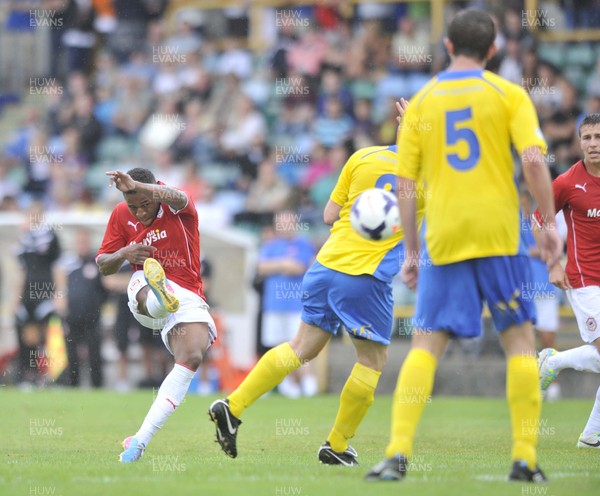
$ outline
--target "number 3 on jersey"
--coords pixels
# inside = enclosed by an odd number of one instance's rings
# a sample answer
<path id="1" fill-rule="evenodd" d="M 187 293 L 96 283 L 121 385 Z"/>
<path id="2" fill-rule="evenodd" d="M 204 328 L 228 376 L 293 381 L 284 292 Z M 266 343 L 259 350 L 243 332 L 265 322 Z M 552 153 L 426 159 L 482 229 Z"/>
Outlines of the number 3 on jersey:
<path id="1" fill-rule="evenodd" d="M 477 163 L 480 157 L 480 144 L 474 131 L 468 127 L 458 127 L 463 123 L 472 119 L 472 113 L 471 106 L 463 109 L 446 112 L 446 146 L 452 146 L 457 144 L 461 141 L 465 141 L 469 150 L 468 155 L 464 158 L 459 157 L 458 153 L 448 153 L 446 156 L 449 164 L 454 168 L 460 171 L 466 171 L 472 169 Z"/>

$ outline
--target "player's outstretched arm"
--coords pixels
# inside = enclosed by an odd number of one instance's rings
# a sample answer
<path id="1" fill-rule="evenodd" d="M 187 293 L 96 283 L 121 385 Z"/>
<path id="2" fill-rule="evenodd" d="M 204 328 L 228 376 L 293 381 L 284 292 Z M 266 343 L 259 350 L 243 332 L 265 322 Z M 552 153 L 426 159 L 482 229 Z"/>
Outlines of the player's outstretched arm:
<path id="1" fill-rule="evenodd" d="M 188 202 L 188 198 L 185 193 L 176 189 L 165 185 L 141 183 L 132 179 L 128 174 L 118 171 L 110 171 L 105 173 L 110 177 L 111 184 L 115 184 L 118 190 L 124 193 L 129 193 L 136 192 L 145 196 L 152 201 L 158 201 L 167 205 L 177 211 L 185 208 Z"/>
<path id="2" fill-rule="evenodd" d="M 523 167 L 523 174 L 529 190 L 536 200 L 541 219 L 539 245 L 541 252 L 541 258 L 547 263 L 548 267 L 552 267 L 561 259 L 563 248 L 563 243 L 557 232 L 555 218 L 556 213 L 550 173 L 547 166 L 540 148 L 536 146 L 524 149 L 521 155 Z"/>
<path id="3" fill-rule="evenodd" d="M 105 253 L 98 256 L 96 262 L 102 275 L 104 276 L 114 274 L 119 270 L 124 261 L 128 260 L 131 265 L 142 265 L 147 258 L 152 256 L 156 248 L 152 246 L 139 243 L 140 244 L 132 244 L 122 248 L 114 253 L 108 254 Z"/>

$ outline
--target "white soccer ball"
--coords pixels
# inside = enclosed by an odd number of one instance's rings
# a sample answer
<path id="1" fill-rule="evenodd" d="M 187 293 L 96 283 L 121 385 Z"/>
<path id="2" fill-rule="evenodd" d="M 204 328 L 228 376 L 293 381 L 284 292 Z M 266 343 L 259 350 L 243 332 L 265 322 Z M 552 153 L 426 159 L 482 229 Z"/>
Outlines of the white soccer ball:
<path id="1" fill-rule="evenodd" d="M 351 224 L 354 230 L 362 237 L 374 241 L 386 240 L 399 230 L 400 226 L 400 216 L 397 198 L 393 193 L 378 188 L 374 188 L 363 191 L 355 201 L 351 208 L 350 217 Z"/>

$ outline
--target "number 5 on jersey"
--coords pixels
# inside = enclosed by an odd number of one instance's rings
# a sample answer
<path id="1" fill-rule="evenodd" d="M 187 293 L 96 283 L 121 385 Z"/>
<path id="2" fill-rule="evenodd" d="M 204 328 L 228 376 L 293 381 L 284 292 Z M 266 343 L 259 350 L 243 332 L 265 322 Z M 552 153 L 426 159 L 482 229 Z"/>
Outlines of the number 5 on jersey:
<path id="1" fill-rule="evenodd" d="M 468 153 L 466 157 L 462 158 L 456 153 L 447 153 L 446 156 L 449 164 L 455 169 L 461 171 L 466 171 L 471 169 L 477 165 L 480 157 L 480 147 L 478 139 L 474 131 L 468 127 L 468 123 L 472 118 L 472 111 L 471 106 L 463 109 L 446 112 L 445 118 L 446 122 L 446 147 L 457 145 L 460 141 L 465 141 L 468 147 Z"/>

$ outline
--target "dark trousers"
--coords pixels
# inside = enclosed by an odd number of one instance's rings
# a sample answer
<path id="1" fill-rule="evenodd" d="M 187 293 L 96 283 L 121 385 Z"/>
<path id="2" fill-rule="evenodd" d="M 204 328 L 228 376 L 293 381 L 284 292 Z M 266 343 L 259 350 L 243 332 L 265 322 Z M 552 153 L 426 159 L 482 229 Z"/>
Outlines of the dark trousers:
<path id="1" fill-rule="evenodd" d="M 102 387 L 103 382 L 102 365 L 100 350 L 101 341 L 100 330 L 100 317 L 94 315 L 92 319 L 79 320 L 67 319 L 67 324 L 69 329 L 69 333 L 66 340 L 69 364 L 68 369 L 68 383 L 72 386 L 78 386 L 80 382 L 80 367 L 81 365 L 78 352 L 78 347 L 83 344 L 87 344 L 89 364 L 91 372 L 91 382 L 94 388 Z"/>

